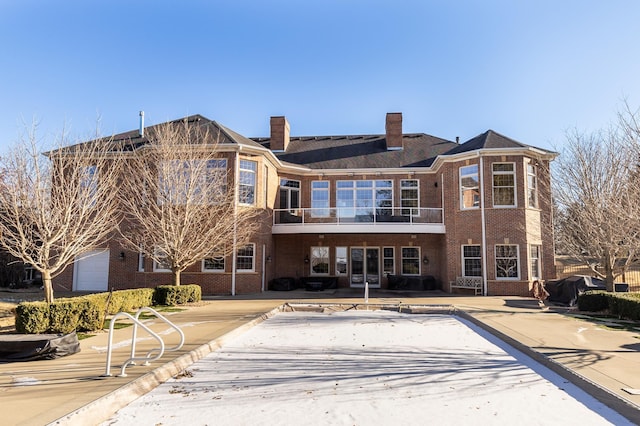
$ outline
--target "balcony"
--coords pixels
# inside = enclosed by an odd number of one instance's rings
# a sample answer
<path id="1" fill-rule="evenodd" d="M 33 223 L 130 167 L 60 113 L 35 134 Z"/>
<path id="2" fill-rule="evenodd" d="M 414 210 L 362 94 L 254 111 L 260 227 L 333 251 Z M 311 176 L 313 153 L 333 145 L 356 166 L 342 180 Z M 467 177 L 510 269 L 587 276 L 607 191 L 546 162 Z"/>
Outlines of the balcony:
<path id="1" fill-rule="evenodd" d="M 272 234 L 327 233 L 414 233 L 445 234 L 445 229 L 442 208 L 380 208 L 376 209 L 368 208 L 298 208 L 296 209 L 274 209 Z"/>

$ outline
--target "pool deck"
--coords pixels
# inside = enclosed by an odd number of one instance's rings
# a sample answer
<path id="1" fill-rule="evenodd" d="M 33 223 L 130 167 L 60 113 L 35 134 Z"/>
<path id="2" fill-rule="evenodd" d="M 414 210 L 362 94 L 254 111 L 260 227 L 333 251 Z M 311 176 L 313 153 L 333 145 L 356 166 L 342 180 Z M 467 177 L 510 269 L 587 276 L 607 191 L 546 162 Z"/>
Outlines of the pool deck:
<path id="1" fill-rule="evenodd" d="M 148 366 L 138 365 L 126 368 L 126 377 L 119 377 L 120 367 L 129 354 L 129 347 L 114 347 L 110 377 L 102 377 L 106 371 L 106 351 L 108 332 L 81 340 L 81 352 L 53 360 L 0 364 L 0 400 L 3 406 L 3 424 L 20 425 L 51 424 L 97 424 L 107 419 L 117 410 L 179 372 L 236 336 L 273 314 L 285 303 L 323 303 L 364 304 L 364 300 L 348 291 L 307 292 L 298 290 L 290 292 L 267 292 L 263 294 L 207 298 L 204 303 L 179 312 L 167 314 L 167 318 L 181 328 L 185 335 L 185 344 L 180 350 L 166 353 L 157 361 Z M 640 423 L 640 331 L 614 329 L 578 318 L 571 309 L 556 306 L 543 311 L 534 299 L 521 297 L 489 296 L 454 296 L 437 292 L 399 293 L 371 291 L 369 304 L 450 306 L 462 317 L 472 321 L 570 380 L 636 424 Z M 131 327 L 114 331 L 113 344 L 131 339 Z M 138 355 L 155 346 L 152 340 L 138 342 Z M 168 348 L 178 343 L 177 332 L 166 336 Z M 159 331 L 167 329 L 165 324 L 156 324 L 150 328 Z M 147 337 L 142 330 L 137 337 Z"/>

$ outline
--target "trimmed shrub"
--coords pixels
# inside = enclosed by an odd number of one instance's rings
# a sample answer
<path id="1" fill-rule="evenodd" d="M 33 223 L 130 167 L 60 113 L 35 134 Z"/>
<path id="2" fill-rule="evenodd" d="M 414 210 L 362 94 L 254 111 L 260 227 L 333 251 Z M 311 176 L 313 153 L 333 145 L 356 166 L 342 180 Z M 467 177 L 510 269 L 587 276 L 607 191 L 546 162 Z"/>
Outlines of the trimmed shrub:
<path id="1" fill-rule="evenodd" d="M 595 291 L 593 292 L 587 292 L 579 295 L 577 302 L 578 308 L 581 311 L 597 312 L 606 310 L 610 307 L 607 292 Z"/>
<path id="2" fill-rule="evenodd" d="M 122 290 L 111 292 L 109 298 L 109 293 L 104 293 L 105 297 L 105 308 L 109 314 L 115 314 L 119 312 L 132 312 L 142 307 L 151 306 L 153 303 L 155 290 L 151 288 L 141 288 L 139 289 Z"/>
<path id="3" fill-rule="evenodd" d="M 56 299 L 51 305 L 44 302 L 22 302 L 16 308 L 16 332 L 28 334 L 47 333 L 68 333 L 74 331 L 94 331 L 103 329 L 105 314 L 113 314 L 123 311 L 132 312 L 144 306 L 151 306 L 155 293 L 154 289 L 146 288 L 94 294 L 70 298 Z"/>
<path id="4" fill-rule="evenodd" d="M 21 302 L 16 308 L 16 316 L 15 325 L 17 333 L 30 334 L 45 333 L 49 328 L 49 305 L 45 302 Z"/>
<path id="5" fill-rule="evenodd" d="M 640 320 L 640 300 L 637 296 L 626 294 L 619 294 L 621 295 L 612 294 L 609 298 L 609 306 L 610 314 L 626 319 L 633 320 Z"/>
<path id="6" fill-rule="evenodd" d="M 69 333 L 77 329 L 82 308 L 83 308 L 82 304 L 78 302 L 78 298 L 57 299 L 49 306 L 49 332 L 56 333 Z"/>
<path id="7" fill-rule="evenodd" d="M 193 302 L 197 302 L 201 300 L 201 286 L 194 284 L 187 285 L 182 285 L 178 286 L 170 285 L 157 286 L 155 290 L 154 302 L 159 305 L 173 306 Z"/>

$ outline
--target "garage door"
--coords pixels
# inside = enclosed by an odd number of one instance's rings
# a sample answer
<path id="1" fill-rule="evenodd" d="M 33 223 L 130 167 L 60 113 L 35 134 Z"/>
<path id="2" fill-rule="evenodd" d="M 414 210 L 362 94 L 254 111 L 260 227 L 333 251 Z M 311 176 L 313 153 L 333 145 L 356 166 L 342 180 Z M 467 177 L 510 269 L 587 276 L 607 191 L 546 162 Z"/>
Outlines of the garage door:
<path id="1" fill-rule="evenodd" d="M 109 250 L 95 250 L 87 252 L 83 255 L 78 257 L 75 263 L 74 270 L 74 283 L 73 287 L 75 291 L 108 291 Z"/>

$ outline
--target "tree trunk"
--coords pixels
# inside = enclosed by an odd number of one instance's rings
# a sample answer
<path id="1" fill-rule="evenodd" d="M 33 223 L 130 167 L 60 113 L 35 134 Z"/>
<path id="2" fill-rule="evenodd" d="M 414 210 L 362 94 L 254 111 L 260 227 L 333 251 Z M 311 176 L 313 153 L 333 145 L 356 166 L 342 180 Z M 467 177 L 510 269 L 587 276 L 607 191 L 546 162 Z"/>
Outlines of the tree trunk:
<path id="1" fill-rule="evenodd" d="M 48 303 L 53 303 L 54 298 L 53 295 L 52 281 L 51 274 L 47 271 L 43 271 L 42 274 L 42 278 L 45 296 L 45 301 Z"/>
<path id="2" fill-rule="evenodd" d="M 172 271 L 173 273 L 173 280 L 172 284 L 176 286 L 178 286 L 182 283 L 180 282 L 181 276 L 181 271 L 177 269 L 173 269 Z"/>
<path id="3" fill-rule="evenodd" d="M 605 256 L 605 283 L 607 291 L 612 292 L 614 291 L 614 284 L 613 265 L 611 259 L 609 255 Z"/>

